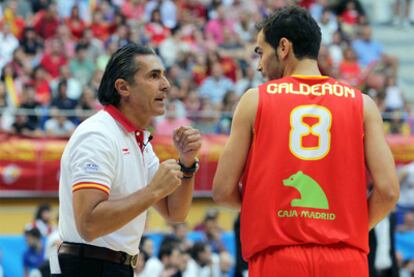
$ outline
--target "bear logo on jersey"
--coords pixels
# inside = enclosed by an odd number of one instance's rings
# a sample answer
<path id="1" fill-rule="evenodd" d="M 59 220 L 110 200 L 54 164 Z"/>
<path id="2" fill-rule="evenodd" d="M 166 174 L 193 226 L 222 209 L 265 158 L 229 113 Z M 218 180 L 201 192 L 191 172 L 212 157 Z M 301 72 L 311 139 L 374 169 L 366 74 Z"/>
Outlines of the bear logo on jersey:
<path id="1" fill-rule="evenodd" d="M 320 209 L 329 209 L 328 201 L 325 193 L 317 182 L 311 177 L 305 174 L 301 171 L 299 171 L 288 178 L 283 180 L 283 184 L 286 186 L 295 188 L 300 194 L 300 199 L 293 199 L 290 206 L 295 207 L 313 208 Z"/>

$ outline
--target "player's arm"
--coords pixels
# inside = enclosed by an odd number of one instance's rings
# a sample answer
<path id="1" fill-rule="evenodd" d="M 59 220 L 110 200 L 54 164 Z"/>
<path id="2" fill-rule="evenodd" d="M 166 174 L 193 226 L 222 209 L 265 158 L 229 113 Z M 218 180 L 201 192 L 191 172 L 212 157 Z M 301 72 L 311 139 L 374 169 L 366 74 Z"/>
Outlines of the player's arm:
<path id="1" fill-rule="evenodd" d="M 241 203 L 241 198 L 239 186 L 239 181 L 243 172 L 250 147 L 252 139 L 252 132 L 255 120 L 258 102 L 258 93 L 257 89 L 249 89 L 242 97 L 234 113 L 230 136 L 224 148 L 224 150 L 220 158 L 213 182 L 213 190 L 212 192 L 214 200 L 218 203 L 233 208 L 240 209 Z"/>
<path id="2" fill-rule="evenodd" d="M 380 221 L 389 214 L 394 207 L 399 197 L 399 185 L 394 162 L 391 152 L 385 140 L 383 129 L 381 116 L 373 100 L 368 96 L 364 95 L 364 130 L 365 134 L 364 138 L 366 163 L 373 179 L 373 190 L 368 199 L 369 227 L 371 229 Z"/>

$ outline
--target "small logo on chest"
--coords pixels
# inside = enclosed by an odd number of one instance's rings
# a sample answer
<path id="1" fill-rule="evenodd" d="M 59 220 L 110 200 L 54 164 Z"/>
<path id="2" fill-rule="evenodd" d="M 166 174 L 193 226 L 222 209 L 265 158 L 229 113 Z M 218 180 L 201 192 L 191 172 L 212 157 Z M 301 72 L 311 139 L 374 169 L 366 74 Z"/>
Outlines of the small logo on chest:
<path id="1" fill-rule="evenodd" d="M 129 149 L 127 148 L 122 148 L 122 153 L 125 155 L 130 154 Z"/>

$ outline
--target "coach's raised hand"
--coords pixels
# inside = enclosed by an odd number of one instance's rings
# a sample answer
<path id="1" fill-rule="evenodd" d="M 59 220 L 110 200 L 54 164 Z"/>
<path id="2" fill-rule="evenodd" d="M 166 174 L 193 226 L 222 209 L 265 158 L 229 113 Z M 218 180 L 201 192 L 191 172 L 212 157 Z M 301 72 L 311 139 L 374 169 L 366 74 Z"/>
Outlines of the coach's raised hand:
<path id="1" fill-rule="evenodd" d="M 181 184 L 181 179 L 183 175 L 180 166 L 175 159 L 170 159 L 161 163 L 158 170 L 150 183 L 149 188 L 156 194 L 159 199 L 163 198 L 169 195 L 175 191 Z"/>
<path id="2" fill-rule="evenodd" d="M 180 161 L 185 167 L 190 167 L 194 164 L 196 156 L 197 156 L 201 147 L 201 143 L 202 142 L 200 131 L 189 126 L 181 126 L 183 127 L 176 128 L 173 133 L 173 138 L 174 144 L 180 156 Z"/>

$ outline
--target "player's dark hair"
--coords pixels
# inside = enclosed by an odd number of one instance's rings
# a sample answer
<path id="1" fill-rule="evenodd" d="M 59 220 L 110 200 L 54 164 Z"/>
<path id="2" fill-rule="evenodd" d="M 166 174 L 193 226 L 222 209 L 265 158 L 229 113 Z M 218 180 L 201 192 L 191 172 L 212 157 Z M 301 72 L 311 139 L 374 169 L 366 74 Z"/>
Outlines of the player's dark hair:
<path id="1" fill-rule="evenodd" d="M 312 59 L 317 59 L 321 42 L 321 32 L 318 25 L 307 10 L 297 6 L 288 6 L 288 7 L 276 10 L 275 12 L 256 25 L 257 30 L 259 31 L 263 30 L 265 41 L 271 45 L 275 49 L 278 47 L 280 39 L 284 37 L 292 43 L 293 47 L 293 51 L 297 59 L 309 58 Z"/>
<path id="2" fill-rule="evenodd" d="M 105 69 L 98 91 L 98 99 L 102 105 L 111 105 L 118 106 L 120 102 L 120 96 L 115 87 L 115 81 L 118 79 L 123 79 L 132 85 L 134 82 L 134 75 L 139 69 L 139 63 L 135 61 L 135 56 L 146 55 L 156 55 L 153 49 L 133 43 L 130 43 L 118 49 L 111 57 Z"/>

